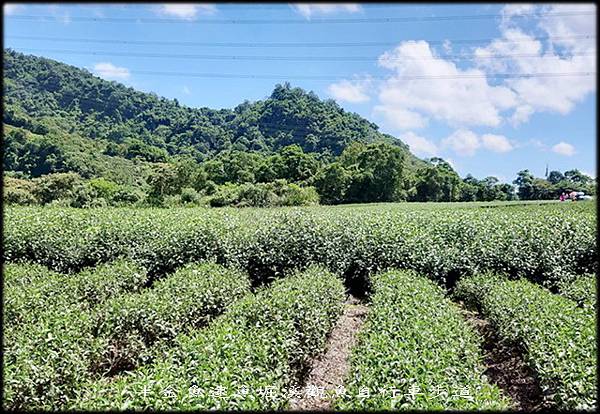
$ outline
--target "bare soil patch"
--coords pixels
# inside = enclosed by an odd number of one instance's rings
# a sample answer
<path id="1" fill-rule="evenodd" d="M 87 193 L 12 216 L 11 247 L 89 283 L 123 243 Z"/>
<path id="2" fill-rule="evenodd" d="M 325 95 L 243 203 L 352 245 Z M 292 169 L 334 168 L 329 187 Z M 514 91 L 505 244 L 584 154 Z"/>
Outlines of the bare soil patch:
<path id="1" fill-rule="evenodd" d="M 349 358 L 351 350 L 357 339 L 357 334 L 362 326 L 367 313 L 368 308 L 353 296 L 349 295 L 344 307 L 344 311 L 330 335 L 327 342 L 325 352 L 318 357 L 314 359 L 297 396 L 290 399 L 289 410 L 316 411 L 329 410 L 332 397 L 330 393 L 343 384 L 349 369 Z"/>

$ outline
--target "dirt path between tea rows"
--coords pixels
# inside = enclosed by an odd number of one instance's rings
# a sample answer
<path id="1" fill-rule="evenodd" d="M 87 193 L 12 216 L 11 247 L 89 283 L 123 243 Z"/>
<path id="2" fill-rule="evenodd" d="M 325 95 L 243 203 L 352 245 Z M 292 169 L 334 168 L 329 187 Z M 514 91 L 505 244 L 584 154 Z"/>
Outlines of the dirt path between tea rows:
<path id="1" fill-rule="evenodd" d="M 484 363 L 486 367 L 485 373 L 490 382 L 498 386 L 513 402 L 512 410 L 537 411 L 545 408 L 542 392 L 535 374 L 526 363 L 521 352 L 513 347 L 507 345 L 502 342 L 489 322 L 481 317 L 478 312 L 465 309 L 460 302 L 464 316 L 468 323 L 475 327 L 484 340 L 483 345 Z"/>
<path id="2" fill-rule="evenodd" d="M 349 359 L 351 350 L 356 342 L 358 333 L 364 322 L 368 308 L 352 295 L 345 302 L 343 313 L 331 333 L 328 339 L 325 352 L 314 360 L 298 397 L 290 400 L 289 410 L 301 410 L 305 411 L 330 410 L 331 399 L 327 395 L 321 396 L 319 391 L 332 392 L 339 386 L 343 385 L 349 369 Z"/>

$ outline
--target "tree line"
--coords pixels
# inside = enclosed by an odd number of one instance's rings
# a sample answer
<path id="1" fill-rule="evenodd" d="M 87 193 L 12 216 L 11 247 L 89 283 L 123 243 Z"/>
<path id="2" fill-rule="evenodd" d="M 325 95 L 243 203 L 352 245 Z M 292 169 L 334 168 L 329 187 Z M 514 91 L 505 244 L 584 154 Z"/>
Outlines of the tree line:
<path id="1" fill-rule="evenodd" d="M 147 164 L 144 172 L 145 176 L 140 185 L 120 184 L 103 177 L 86 179 L 74 172 L 52 173 L 29 179 L 22 174 L 9 172 L 5 179 L 4 199 L 8 204 L 37 205 L 54 204 L 78 207 L 137 205 L 150 206 L 206 205 L 215 207 L 228 206 L 272 206 L 415 201 L 430 201 L 435 202 L 554 199 L 566 191 L 584 191 L 589 194 L 595 194 L 595 181 L 577 170 L 563 172 L 552 171 L 546 179 L 534 177 L 528 170 L 520 171 L 512 184 L 502 183 L 492 176 L 479 180 L 471 175 L 461 178 L 448 162 L 440 158 L 432 158 L 416 169 L 407 168 L 404 152 L 396 146 L 383 142 L 366 144 L 361 142 L 353 142 L 337 157 L 327 160 L 315 153 L 306 153 L 298 144 L 289 145 L 271 154 L 233 150 L 225 151 L 210 159 L 200 163 L 190 157 L 180 157 L 175 161 Z"/>

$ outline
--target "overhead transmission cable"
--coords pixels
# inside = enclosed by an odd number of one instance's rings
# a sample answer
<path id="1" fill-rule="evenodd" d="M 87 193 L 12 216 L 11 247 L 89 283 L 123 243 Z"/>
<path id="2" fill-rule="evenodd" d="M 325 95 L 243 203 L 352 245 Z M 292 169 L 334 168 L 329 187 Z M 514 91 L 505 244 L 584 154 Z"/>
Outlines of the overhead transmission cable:
<path id="1" fill-rule="evenodd" d="M 298 47 L 322 48 L 333 47 L 359 47 L 392 46 L 399 44 L 401 40 L 393 41 L 355 42 L 205 42 L 138 40 L 108 39 L 76 38 L 72 38 L 56 37 L 7 35 L 4 39 L 37 40 L 52 42 L 89 43 L 110 44 L 153 45 L 178 46 L 223 47 L 279 47 L 283 48 Z M 542 41 L 578 40 L 595 39 L 597 35 L 581 34 L 568 36 L 553 36 L 534 38 L 510 39 L 502 40 L 506 43 L 526 43 Z M 496 38 L 483 38 L 479 39 L 419 39 L 431 44 L 444 44 L 449 41 L 452 44 L 468 44 L 487 43 L 496 40 Z"/>
<path id="2" fill-rule="evenodd" d="M 390 75 L 384 76 L 370 75 L 369 79 L 375 79 L 399 81 L 418 80 L 448 80 L 484 78 L 489 79 L 530 78 L 568 77 L 595 76 L 597 72 L 587 71 L 582 71 L 578 72 L 551 72 L 529 73 L 489 73 L 438 75 L 418 75 L 402 76 Z M 194 77 L 202 78 L 227 79 L 259 79 L 282 80 L 321 80 L 326 81 L 348 79 L 354 78 L 354 75 L 280 75 L 270 74 L 266 75 L 248 74 L 203 73 L 193 72 L 177 72 L 134 70 L 129 70 L 129 73 L 133 74 L 159 76 Z"/>
<path id="3" fill-rule="evenodd" d="M 211 60 L 270 61 L 308 61 L 313 62 L 360 61 L 377 61 L 378 56 L 291 56 L 259 55 L 255 56 L 249 55 L 211 55 L 189 54 L 153 53 L 102 51 L 68 50 L 60 49 L 18 48 L 22 51 L 65 54 L 138 57 L 180 59 Z M 545 55 L 521 53 L 522 54 L 486 55 L 481 55 L 473 54 L 469 55 L 453 54 L 433 56 L 418 56 L 386 57 L 385 60 L 399 61 L 414 60 L 430 60 L 447 59 L 464 60 L 487 59 L 533 58 L 554 58 L 558 55 Z M 575 56 L 595 56 L 595 53 L 585 52 L 577 52 L 575 53 L 570 53 L 568 57 Z"/>
<path id="4" fill-rule="evenodd" d="M 460 79 L 485 78 L 507 78 L 552 77 L 575 76 L 593 76 L 596 72 L 559 72 L 555 73 L 537 73 L 515 74 L 484 74 L 480 75 L 472 74 L 459 75 L 413 76 L 379 76 L 371 75 L 370 78 L 379 79 L 409 80 Z M 352 76 L 318 75 L 300 75 L 296 76 L 276 75 L 233 74 L 213 73 L 166 72 L 156 71 L 129 71 L 133 73 L 145 75 L 170 76 L 184 76 L 195 77 L 218 78 L 280 79 L 332 80 L 351 77 Z"/>
<path id="5" fill-rule="evenodd" d="M 428 22 L 497 19 L 503 16 L 499 14 L 477 14 L 471 15 L 429 16 L 380 17 L 366 18 L 315 18 L 308 20 L 300 18 L 294 19 L 222 19 L 202 18 L 194 20 L 184 20 L 176 18 L 130 17 L 112 17 L 78 16 L 69 17 L 69 21 L 76 22 L 134 23 L 164 23 L 197 24 L 205 25 L 210 24 L 306 24 L 310 25 L 321 24 L 342 24 L 365 23 L 393 23 Z M 514 15 L 510 18 L 543 17 L 549 18 L 556 17 L 581 16 L 597 14 L 594 10 L 584 11 L 545 12 Z M 10 20 L 34 20 L 40 22 L 48 22 L 52 21 L 63 22 L 65 17 L 50 15 L 11 15 L 4 18 Z"/>

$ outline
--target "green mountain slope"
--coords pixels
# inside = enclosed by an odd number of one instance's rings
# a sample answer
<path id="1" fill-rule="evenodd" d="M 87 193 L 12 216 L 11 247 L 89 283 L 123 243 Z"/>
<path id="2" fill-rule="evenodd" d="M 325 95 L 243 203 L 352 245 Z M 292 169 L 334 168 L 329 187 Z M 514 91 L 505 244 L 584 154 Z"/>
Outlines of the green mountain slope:
<path id="1" fill-rule="evenodd" d="M 58 171 L 76 171 L 84 176 L 113 175 L 132 176 L 134 171 L 149 163 L 166 161 L 177 155 L 188 155 L 200 162 L 229 149 L 248 151 L 272 152 L 291 144 L 299 144 L 304 151 L 337 156 L 353 141 L 371 142 L 383 141 L 397 145 L 407 154 L 406 158 L 409 168 L 426 164 L 411 154 L 407 146 L 398 139 L 378 131 L 378 126 L 356 114 L 345 111 L 332 100 L 320 100 L 314 93 L 278 84 L 268 99 L 254 102 L 245 102 L 232 109 L 190 108 L 151 93 L 143 93 L 118 83 L 101 79 L 82 69 L 49 59 L 28 55 L 4 49 L 4 130 L 7 144 L 4 165 L 6 170 L 22 171 L 32 176 Z M 48 146 L 46 159 L 27 159 L 27 145 Z"/>

